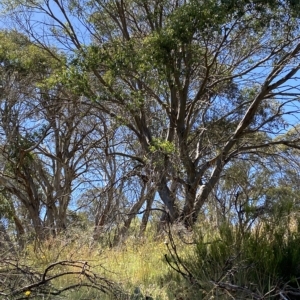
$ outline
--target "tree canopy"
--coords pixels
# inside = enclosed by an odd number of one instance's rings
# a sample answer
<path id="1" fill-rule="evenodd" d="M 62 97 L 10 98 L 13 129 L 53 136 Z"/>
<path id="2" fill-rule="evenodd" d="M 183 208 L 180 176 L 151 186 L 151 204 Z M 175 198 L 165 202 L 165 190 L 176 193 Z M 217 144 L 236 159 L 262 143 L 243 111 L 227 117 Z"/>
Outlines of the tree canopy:
<path id="1" fill-rule="evenodd" d="M 257 170 L 270 178 L 285 177 L 284 164 L 291 171 L 299 162 L 299 92 L 298 87 L 300 59 L 299 5 L 297 1 L 227 0 L 168 0 L 130 0 L 16 1 L 0 1 L 4 20 L 10 19 L 9 27 L 1 32 L 0 52 L 1 84 L 1 122 L 2 146 L 0 184 L 13 200 L 25 206 L 37 231 L 43 227 L 56 231 L 66 227 L 68 210 L 80 205 L 73 202 L 82 195 L 86 205 L 94 211 L 95 228 L 118 223 L 127 229 L 136 214 L 142 211 L 144 229 L 153 209 L 161 211 L 161 222 L 181 221 L 187 226 L 192 226 L 208 203 L 214 202 L 230 209 L 233 199 L 224 195 L 227 190 L 241 190 L 243 186 Z M 256 193 L 258 208 L 264 198 L 273 199 L 275 188 L 269 189 L 239 191 L 249 207 L 255 205 L 249 199 Z M 262 178 L 256 177 L 253 181 L 262 184 Z M 248 212 L 257 212 L 253 206 Z"/>

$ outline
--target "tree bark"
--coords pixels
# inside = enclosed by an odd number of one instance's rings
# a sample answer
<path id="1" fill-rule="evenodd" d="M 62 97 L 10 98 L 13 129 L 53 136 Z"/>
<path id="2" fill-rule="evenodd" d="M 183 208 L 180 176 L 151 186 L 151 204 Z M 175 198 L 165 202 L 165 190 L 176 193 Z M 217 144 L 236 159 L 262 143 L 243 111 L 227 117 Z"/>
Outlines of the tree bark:
<path id="1" fill-rule="evenodd" d="M 146 230 L 147 225 L 148 223 L 151 210 L 152 206 L 155 196 L 155 189 L 153 192 L 148 195 L 146 203 L 146 208 L 142 218 L 139 235 L 142 236 L 143 236 Z"/>
<path id="2" fill-rule="evenodd" d="M 163 176 L 158 184 L 158 192 L 166 208 L 166 214 L 167 218 L 164 220 L 172 223 L 179 218 L 179 213 L 175 203 L 176 198 L 174 194 L 172 194 L 172 193 L 167 185 L 167 181 Z"/>

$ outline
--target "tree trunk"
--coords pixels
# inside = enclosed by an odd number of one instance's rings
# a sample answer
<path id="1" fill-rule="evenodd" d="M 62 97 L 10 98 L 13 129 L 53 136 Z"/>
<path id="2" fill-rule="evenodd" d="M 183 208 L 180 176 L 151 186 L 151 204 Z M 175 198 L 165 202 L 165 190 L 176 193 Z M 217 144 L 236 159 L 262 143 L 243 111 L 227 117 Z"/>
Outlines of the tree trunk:
<path id="1" fill-rule="evenodd" d="M 124 222 L 123 226 L 115 237 L 114 241 L 114 245 L 116 245 L 120 240 L 120 239 L 125 237 L 130 227 L 132 221 L 136 216 L 139 211 L 145 202 L 145 198 L 146 198 L 144 194 L 146 189 L 146 185 L 145 183 L 142 189 L 139 201 L 134 204 L 130 210 L 130 211 L 127 218 Z"/>
<path id="2" fill-rule="evenodd" d="M 45 236 L 44 233 L 44 227 L 40 218 L 39 211 L 39 209 L 35 207 L 31 204 L 32 205 L 27 205 L 28 213 L 29 211 L 30 218 L 32 221 L 37 240 L 43 240 Z"/>
<path id="3" fill-rule="evenodd" d="M 21 222 L 17 216 L 15 215 L 14 214 L 13 218 L 15 225 L 17 235 L 17 239 L 18 243 L 20 249 L 23 249 L 25 245 L 24 234 L 25 236 L 25 230 Z"/>
<path id="4" fill-rule="evenodd" d="M 45 228 L 47 232 L 47 234 L 45 235 L 55 237 L 57 233 L 56 230 L 56 226 L 55 222 L 57 213 L 55 212 L 56 210 L 56 208 L 53 200 L 47 201 L 48 205 L 47 206 L 46 217 L 46 221 Z"/>
<path id="5" fill-rule="evenodd" d="M 187 185 L 185 188 L 185 198 L 186 196 L 185 202 L 185 206 L 184 204 L 183 210 L 180 216 L 180 221 L 183 222 L 186 228 L 192 227 L 194 223 L 193 216 L 193 211 L 196 198 L 196 193 L 197 193 L 196 189 L 191 186 L 192 185 Z"/>
<path id="6" fill-rule="evenodd" d="M 158 185 L 158 192 L 166 208 L 165 221 L 165 222 L 169 222 L 173 223 L 174 221 L 178 219 L 179 216 L 178 209 L 175 204 L 176 197 L 172 193 L 169 188 L 168 189 L 167 183 L 165 178 L 162 178 L 160 183 Z"/>
<path id="7" fill-rule="evenodd" d="M 139 235 L 142 236 L 143 236 L 146 230 L 146 229 L 148 222 L 151 210 L 155 195 L 155 191 L 154 191 L 148 196 L 147 201 L 146 208 L 142 218 Z"/>

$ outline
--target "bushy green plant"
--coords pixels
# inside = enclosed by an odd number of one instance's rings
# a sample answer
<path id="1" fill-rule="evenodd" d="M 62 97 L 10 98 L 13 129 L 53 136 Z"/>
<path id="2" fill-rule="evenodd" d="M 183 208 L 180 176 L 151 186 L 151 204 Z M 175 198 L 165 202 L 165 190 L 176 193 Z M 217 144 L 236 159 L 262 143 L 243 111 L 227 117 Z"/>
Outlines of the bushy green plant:
<path id="1" fill-rule="evenodd" d="M 300 276 L 300 250 L 299 246 L 300 242 L 300 231 L 291 232 L 284 228 L 278 227 L 270 234 L 268 233 L 267 228 L 264 228 L 259 235 L 250 234 L 248 240 L 244 242 L 244 248 L 243 246 L 244 255 L 248 262 L 254 265 L 254 268 L 266 277 L 271 277 L 274 283 L 279 282 L 283 283 Z"/>
<path id="2" fill-rule="evenodd" d="M 290 230 L 288 224 L 275 226 L 271 226 L 265 223 L 259 224 L 247 232 L 242 234 L 238 228 L 232 224 L 228 223 L 223 223 L 212 235 L 211 231 L 199 232 L 196 239 L 196 245 L 193 253 L 180 262 L 191 274 L 193 278 L 188 278 L 198 292 L 198 297 L 205 298 L 211 295 L 221 297 L 218 299 L 226 299 L 232 297 L 235 299 L 252 299 L 256 297 L 269 297 L 273 299 L 280 291 L 284 294 L 293 289 L 298 291 L 300 274 L 300 233 L 298 229 Z"/>

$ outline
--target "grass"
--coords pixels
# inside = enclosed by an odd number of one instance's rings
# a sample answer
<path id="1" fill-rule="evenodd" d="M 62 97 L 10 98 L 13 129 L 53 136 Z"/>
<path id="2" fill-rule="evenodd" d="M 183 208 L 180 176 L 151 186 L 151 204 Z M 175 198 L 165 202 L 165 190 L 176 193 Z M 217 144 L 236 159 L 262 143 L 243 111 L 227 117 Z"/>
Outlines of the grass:
<path id="1" fill-rule="evenodd" d="M 54 239 L 50 239 L 39 245 L 28 245 L 22 258 L 23 263 L 41 272 L 51 264 L 58 261 L 86 261 L 91 266 L 93 271 L 103 277 L 117 283 L 128 294 L 127 299 L 146 299 L 146 296 L 161 300 L 176 299 L 176 293 L 179 293 L 179 286 L 183 285 L 183 279 L 176 274 L 172 274 L 170 268 L 166 263 L 164 256 L 168 251 L 163 238 L 154 238 L 150 235 L 142 238 L 129 237 L 122 245 L 112 248 L 95 243 L 91 243 L 89 239 L 75 234 L 68 238 L 64 236 L 58 237 Z M 99 292 L 89 289 L 67 292 L 68 299 L 99 299 Z M 64 276 L 54 281 L 53 284 L 60 287 L 66 286 L 78 281 L 78 275 L 73 276 Z M 181 253 L 188 251 L 186 245 L 183 244 Z M 102 295 L 100 299 L 109 299 L 109 297 Z"/>
<path id="2" fill-rule="evenodd" d="M 161 300 L 256 299 L 277 299 L 279 294 L 288 295 L 289 291 L 299 293 L 300 263 L 300 235 L 299 226 L 295 226 L 292 231 L 286 224 L 277 222 L 274 226 L 266 222 L 262 222 L 250 231 L 242 234 L 239 228 L 231 224 L 225 223 L 217 229 L 206 225 L 204 229 L 197 229 L 193 237 L 185 232 L 183 236 L 185 240 L 190 240 L 184 242 L 175 228 L 172 236 L 174 240 L 164 237 L 156 238 L 150 229 L 144 238 L 139 238 L 133 234 L 121 244 L 113 248 L 91 241 L 92 233 L 76 231 L 46 241 L 39 245 L 29 244 L 20 257 L 18 263 L 41 273 L 51 264 L 61 261 L 74 262 L 70 265 L 58 264 L 50 270 L 49 275 L 53 275 L 67 271 L 77 273 L 59 277 L 51 281 L 52 287 L 61 288 L 76 284 L 82 285 L 87 282 L 87 278 L 79 272 L 86 261 L 89 267 L 88 271 L 98 275 L 95 286 L 89 287 L 82 287 L 66 291 L 63 295 L 66 299 L 82 300 L 103 299 L 117 299 L 116 295 L 112 296 L 104 294 L 94 287 L 99 283 L 112 289 L 119 290 L 118 299 L 138 300 L 153 299 Z M 23 295 L 25 299 L 64 299 L 60 296 L 43 295 L 39 297 L 38 293 L 27 295 L 25 289 Z M 166 264 L 166 253 L 170 264 Z M 195 242 L 190 244 L 186 242 Z"/>

